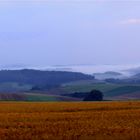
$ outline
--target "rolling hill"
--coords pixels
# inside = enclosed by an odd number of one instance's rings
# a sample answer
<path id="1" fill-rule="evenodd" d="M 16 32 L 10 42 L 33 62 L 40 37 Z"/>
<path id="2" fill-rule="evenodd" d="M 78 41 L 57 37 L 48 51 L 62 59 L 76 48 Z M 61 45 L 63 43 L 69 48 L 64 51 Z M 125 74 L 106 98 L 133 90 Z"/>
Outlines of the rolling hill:
<path id="1" fill-rule="evenodd" d="M 92 74 L 94 75 L 96 79 L 102 80 L 111 78 L 120 79 L 124 78 L 124 74 L 123 76 L 121 73 L 110 71 L 103 73 L 96 73 Z"/>
<path id="2" fill-rule="evenodd" d="M 12 91 L 25 91 L 29 90 L 33 87 L 37 86 L 40 88 L 46 89 L 51 87 L 51 88 L 60 86 L 60 85 L 64 83 L 77 81 L 80 80 L 93 80 L 94 78 L 94 76 L 87 75 L 82 73 L 75 72 L 71 72 L 53 71 L 47 71 L 33 70 L 26 69 L 22 70 L 4 70 L 0 71 L 0 92 L 5 91 L 5 92 Z"/>

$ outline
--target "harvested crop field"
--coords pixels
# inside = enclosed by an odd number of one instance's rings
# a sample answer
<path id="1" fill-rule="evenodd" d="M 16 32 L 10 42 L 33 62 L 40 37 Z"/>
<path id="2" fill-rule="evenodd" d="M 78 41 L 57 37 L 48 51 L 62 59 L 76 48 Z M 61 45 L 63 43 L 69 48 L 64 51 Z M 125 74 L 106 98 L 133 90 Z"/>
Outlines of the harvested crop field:
<path id="1" fill-rule="evenodd" d="M 0 102 L 0 140 L 56 140 L 60 140 L 58 139 L 67 140 L 110 140 L 140 140 L 140 101 L 129 101 L 127 102 L 79 102 L 59 103 L 61 102 L 56 103 L 22 102 Z"/>

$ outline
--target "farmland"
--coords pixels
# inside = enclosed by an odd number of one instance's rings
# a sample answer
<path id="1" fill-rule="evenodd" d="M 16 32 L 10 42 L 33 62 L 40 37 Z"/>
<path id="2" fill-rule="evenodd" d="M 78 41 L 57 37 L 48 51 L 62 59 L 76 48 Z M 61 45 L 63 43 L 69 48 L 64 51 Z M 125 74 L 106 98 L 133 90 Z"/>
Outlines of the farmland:
<path id="1" fill-rule="evenodd" d="M 108 140 L 125 140 L 123 139 L 132 140 L 139 140 L 140 134 L 140 101 L 130 101 L 126 102 L 92 102 L 94 103 L 86 102 L 55 102 L 57 103 L 51 102 L 47 103 L 35 102 L 0 102 L 0 140 L 12 140 L 16 139 L 21 140 L 42 140 L 61 139 L 65 140 L 78 139 L 85 140 L 83 139 Z"/>
<path id="2" fill-rule="evenodd" d="M 79 92 L 88 92 L 94 89 L 96 89 L 102 91 L 104 94 L 104 99 L 107 100 L 127 100 L 131 99 L 131 100 L 135 99 L 139 99 L 140 95 L 140 85 L 138 84 L 120 84 L 104 83 L 94 83 L 91 81 L 89 82 L 84 82 L 86 83 L 78 82 L 72 82 L 68 84 L 63 85 L 63 87 L 61 87 L 61 92 L 67 93 L 67 97 L 68 96 L 72 93 Z"/>

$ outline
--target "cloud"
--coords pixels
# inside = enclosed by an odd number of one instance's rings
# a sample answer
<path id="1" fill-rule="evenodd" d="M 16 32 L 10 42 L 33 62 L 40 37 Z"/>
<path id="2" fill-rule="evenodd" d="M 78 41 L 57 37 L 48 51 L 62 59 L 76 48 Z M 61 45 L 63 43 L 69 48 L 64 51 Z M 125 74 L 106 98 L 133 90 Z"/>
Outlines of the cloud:
<path id="1" fill-rule="evenodd" d="M 133 19 L 129 19 L 121 21 L 120 24 L 125 25 L 129 25 L 140 24 L 140 18 L 131 18 Z"/>

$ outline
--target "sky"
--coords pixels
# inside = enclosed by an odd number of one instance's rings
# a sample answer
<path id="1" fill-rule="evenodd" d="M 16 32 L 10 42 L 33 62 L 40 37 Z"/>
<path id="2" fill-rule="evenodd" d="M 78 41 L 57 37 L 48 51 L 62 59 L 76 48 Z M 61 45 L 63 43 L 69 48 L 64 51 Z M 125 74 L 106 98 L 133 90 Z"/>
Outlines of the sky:
<path id="1" fill-rule="evenodd" d="M 39 66 L 58 65 L 73 65 L 86 64 L 103 65 L 108 64 L 112 65 L 135 64 L 139 63 L 140 57 L 140 0 L 19 0 L 0 0 L 0 65 L 6 66 L 7 65 L 35 65 Z"/>

